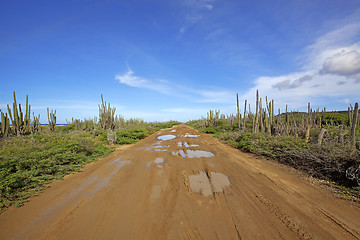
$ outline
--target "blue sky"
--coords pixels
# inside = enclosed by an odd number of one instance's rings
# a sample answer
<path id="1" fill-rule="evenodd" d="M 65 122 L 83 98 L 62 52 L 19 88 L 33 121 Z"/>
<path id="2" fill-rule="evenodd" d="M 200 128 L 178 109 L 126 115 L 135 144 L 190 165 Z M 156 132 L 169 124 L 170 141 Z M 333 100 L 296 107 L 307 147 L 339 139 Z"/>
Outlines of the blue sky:
<path id="1" fill-rule="evenodd" d="M 6 104 L 12 104 L 12 92 L 16 91 L 18 102 L 24 103 L 27 93 L 34 112 L 41 115 L 41 122 L 47 123 L 46 108 L 57 109 L 58 123 L 73 118 L 87 118 L 97 116 L 101 92 L 107 101 L 117 108 L 116 113 L 128 118 L 141 118 L 148 121 L 187 120 L 201 118 L 210 109 L 220 109 L 224 114 L 236 113 L 236 94 L 238 92 L 242 103 L 246 99 L 253 105 L 256 89 L 260 90 L 260 96 L 275 100 L 275 107 L 284 110 L 287 103 L 290 110 L 306 110 L 308 101 L 315 107 L 325 107 L 329 110 L 342 110 L 360 99 L 360 2 L 356 0 L 281 0 L 275 1 L 261 0 L 255 1 L 225 0 L 162 0 L 124 1 L 108 0 L 36 1 L 0 0 L 0 109 L 6 111 Z"/>

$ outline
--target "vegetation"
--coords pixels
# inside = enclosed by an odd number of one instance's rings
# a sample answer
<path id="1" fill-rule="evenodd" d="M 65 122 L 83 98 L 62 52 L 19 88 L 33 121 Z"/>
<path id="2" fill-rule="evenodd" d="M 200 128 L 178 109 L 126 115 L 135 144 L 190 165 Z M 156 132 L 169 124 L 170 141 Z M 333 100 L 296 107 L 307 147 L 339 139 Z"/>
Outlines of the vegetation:
<path id="1" fill-rule="evenodd" d="M 19 206 L 28 197 L 44 189 L 43 185 L 49 183 L 54 179 L 60 179 L 65 175 L 74 171 L 78 171 L 84 164 L 95 160 L 99 157 L 111 152 L 112 150 L 106 147 L 103 142 L 96 138 L 92 138 L 91 134 L 87 133 L 82 133 L 70 135 L 62 134 L 54 134 L 38 133 L 40 134 L 4 139 L 0 142 L 0 209 L 2 210 L 12 204 Z"/>
<path id="2" fill-rule="evenodd" d="M 33 113 L 33 119 L 30 118 L 30 106 L 26 96 L 26 114 L 22 113 L 21 104 L 17 105 L 14 91 L 13 112 L 8 105 L 8 113 L 1 112 L 0 133 L 0 212 L 12 205 L 21 206 L 26 199 L 39 193 L 44 190 L 46 184 L 55 179 L 61 179 L 67 174 L 81 169 L 85 164 L 95 160 L 113 151 L 107 144 L 132 144 L 163 128 L 168 128 L 180 123 L 173 121 L 162 123 L 148 123 L 138 119 L 125 120 L 122 116 L 115 116 L 115 108 L 111 108 L 103 99 L 101 94 L 102 103 L 99 107 L 99 121 L 95 118 L 82 120 L 74 118 L 64 126 L 56 126 L 56 110 L 47 110 L 49 126 L 40 126 L 40 114 L 37 118 Z M 10 118 L 13 124 L 10 125 Z"/>
<path id="3" fill-rule="evenodd" d="M 360 153 L 359 146 L 360 134 L 358 114 L 358 104 L 356 103 L 354 109 L 351 105 L 347 111 L 339 112 L 326 112 L 326 108 L 313 111 L 308 103 L 308 112 L 288 112 L 286 107 L 285 113 L 274 114 L 274 101 L 269 101 L 265 97 L 265 108 L 257 90 L 255 111 L 253 114 L 245 99 L 244 115 L 240 114 L 239 101 L 237 96 L 237 115 L 223 115 L 218 111 L 210 110 L 206 118 L 189 122 L 190 125 L 206 133 L 212 134 L 228 144 L 239 149 L 259 155 L 265 156 L 304 171 L 311 176 L 331 181 L 337 184 L 359 192 L 360 180 Z"/>

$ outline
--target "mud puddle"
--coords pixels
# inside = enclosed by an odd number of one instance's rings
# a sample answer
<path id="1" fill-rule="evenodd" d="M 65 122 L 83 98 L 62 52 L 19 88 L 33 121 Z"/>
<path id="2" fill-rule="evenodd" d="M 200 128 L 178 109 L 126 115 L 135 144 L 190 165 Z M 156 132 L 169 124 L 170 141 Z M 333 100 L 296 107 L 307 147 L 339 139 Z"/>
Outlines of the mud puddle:
<path id="1" fill-rule="evenodd" d="M 204 158 L 202 157 L 208 158 L 216 156 L 212 153 L 207 151 L 199 150 L 186 150 L 186 154 L 184 151 L 185 150 L 180 150 L 176 152 L 174 152 L 173 150 L 172 155 L 177 156 L 185 157 L 190 158 Z"/>
<path id="2" fill-rule="evenodd" d="M 185 147 L 198 147 L 200 146 L 196 144 L 192 144 L 190 145 L 186 142 L 185 141 L 183 145 L 182 142 L 178 142 L 178 146 L 180 147 L 184 146 Z"/>
<path id="3" fill-rule="evenodd" d="M 176 138 L 176 136 L 174 135 L 168 134 L 170 135 L 163 135 L 156 137 L 160 140 L 163 141 L 170 140 Z"/>
<path id="4" fill-rule="evenodd" d="M 196 175 L 192 175 L 188 177 L 190 186 L 192 192 L 196 193 L 200 193 L 206 197 L 214 194 L 215 193 L 223 193 L 225 187 L 227 187 L 231 185 L 231 183 L 228 176 L 224 175 L 225 174 L 215 172 L 211 172 L 209 177 L 204 171 L 201 171 L 200 173 Z"/>
<path id="5" fill-rule="evenodd" d="M 181 137 L 188 137 L 191 138 L 198 137 L 201 135 L 198 135 L 186 133 L 186 134 Z"/>
<path id="6" fill-rule="evenodd" d="M 158 157 L 160 158 L 157 158 L 153 161 L 151 161 L 147 163 L 145 168 L 148 169 L 150 168 L 153 163 L 159 168 L 163 168 L 165 166 L 161 165 L 165 162 L 164 158 Z"/>

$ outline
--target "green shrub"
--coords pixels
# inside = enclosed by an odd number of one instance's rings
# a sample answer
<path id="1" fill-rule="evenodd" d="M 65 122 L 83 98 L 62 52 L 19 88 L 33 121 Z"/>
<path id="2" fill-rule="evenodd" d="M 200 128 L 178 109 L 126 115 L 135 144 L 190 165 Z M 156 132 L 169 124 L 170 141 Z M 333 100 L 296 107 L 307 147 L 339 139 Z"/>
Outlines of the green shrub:
<path id="1" fill-rule="evenodd" d="M 4 139 L 0 141 L 0 197 L 1 201 L 0 205 L 1 211 L 10 205 L 14 204 L 20 206 L 25 199 L 30 196 L 31 191 L 37 191 L 41 190 L 43 185 L 50 182 L 54 179 L 60 179 L 65 175 L 78 170 L 86 163 L 96 160 L 98 157 L 103 156 L 113 151 L 105 147 L 103 143 L 96 139 L 93 139 L 89 133 L 85 134 L 84 133 L 73 135 L 53 134 L 49 135 L 45 134 L 39 134 L 32 136 L 16 137 L 8 139 Z"/>
<path id="2" fill-rule="evenodd" d="M 135 143 L 143 139 L 150 134 L 149 130 L 148 130 L 144 128 L 139 128 L 141 129 L 127 129 L 116 131 L 117 139 L 116 143 L 119 144 L 130 144 Z"/>

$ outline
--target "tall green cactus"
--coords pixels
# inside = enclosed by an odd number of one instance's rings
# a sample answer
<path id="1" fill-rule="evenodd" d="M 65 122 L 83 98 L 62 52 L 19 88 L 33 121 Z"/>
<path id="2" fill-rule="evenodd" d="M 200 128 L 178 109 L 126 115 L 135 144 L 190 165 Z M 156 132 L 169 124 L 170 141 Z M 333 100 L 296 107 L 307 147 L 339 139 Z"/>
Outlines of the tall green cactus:
<path id="1" fill-rule="evenodd" d="M 10 105 L 7 105 L 9 116 L 12 122 L 14 131 L 16 135 L 23 135 L 31 132 L 30 125 L 31 120 L 30 119 L 30 110 L 31 106 L 28 103 L 28 94 L 26 97 L 26 106 L 25 119 L 21 108 L 21 104 L 19 104 L 19 108 L 18 110 L 16 98 L 15 91 L 13 93 L 14 98 L 13 109 L 13 114 L 11 114 L 11 110 L 9 106 Z"/>
<path id="2" fill-rule="evenodd" d="M 40 114 L 36 117 L 33 112 L 33 120 L 31 124 L 31 131 L 32 133 L 40 131 L 39 130 L 41 125 L 40 124 L 40 120 L 39 122 L 40 116 Z"/>
<path id="3" fill-rule="evenodd" d="M 239 100 L 238 93 L 236 94 L 237 98 L 237 114 L 238 128 L 239 130 L 241 127 L 241 119 L 240 115 Z"/>
<path id="4" fill-rule="evenodd" d="M 52 109 L 50 113 L 49 108 L 47 108 L 47 113 L 48 117 L 49 127 L 52 132 L 54 132 L 56 124 L 56 109 L 54 112 Z"/>
<path id="5" fill-rule="evenodd" d="M 5 115 L 4 113 L 0 111 L 1 113 L 1 120 L 0 127 L 1 125 L 0 132 L 0 136 L 3 137 L 7 137 L 9 135 L 10 129 L 10 121 L 7 115 L 7 112 Z"/>
<path id="6" fill-rule="evenodd" d="M 351 128 L 351 145 L 355 146 L 356 144 L 356 134 L 355 136 L 356 130 L 358 119 L 358 103 L 355 103 L 354 109 L 353 112 L 353 116 Z"/>
<path id="7" fill-rule="evenodd" d="M 243 127 L 245 130 L 245 125 L 246 127 L 245 123 L 246 124 L 245 120 L 246 122 L 246 114 L 247 104 L 247 100 L 245 99 L 244 109 L 243 122 Z"/>
<path id="8" fill-rule="evenodd" d="M 353 111 L 353 109 L 351 105 L 350 106 L 349 108 L 348 106 L 348 126 L 351 127 L 352 125 Z"/>
<path id="9" fill-rule="evenodd" d="M 102 102 L 101 106 L 99 103 L 99 122 L 101 127 L 106 130 L 109 129 L 114 129 L 115 127 L 115 113 L 116 109 L 114 106 L 113 109 L 110 105 L 110 103 L 108 104 L 103 100 L 103 96 L 101 93 L 101 98 Z"/>
<path id="10" fill-rule="evenodd" d="M 253 125 L 254 129 L 253 128 L 254 133 L 258 133 L 259 125 L 259 92 L 257 89 L 256 94 L 256 102 L 255 117 L 255 121 Z"/>

